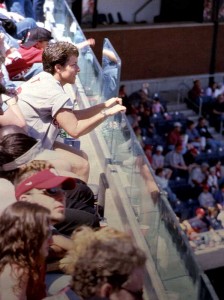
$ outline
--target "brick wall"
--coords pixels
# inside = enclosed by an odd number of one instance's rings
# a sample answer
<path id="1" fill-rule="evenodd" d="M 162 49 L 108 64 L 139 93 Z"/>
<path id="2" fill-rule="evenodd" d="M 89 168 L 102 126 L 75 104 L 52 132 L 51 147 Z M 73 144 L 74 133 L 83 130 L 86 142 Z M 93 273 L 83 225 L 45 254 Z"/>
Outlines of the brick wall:
<path id="1" fill-rule="evenodd" d="M 96 39 L 96 44 L 94 51 L 100 62 L 102 58 L 101 54 L 103 41 L 105 37 L 109 39 L 120 56 L 122 61 L 122 65 L 121 80 L 134 80 L 188 75 L 195 74 L 208 74 L 209 70 L 213 32 L 213 28 L 212 24 L 200 24 L 192 25 L 172 26 L 168 27 L 162 26 L 157 26 L 132 28 L 126 29 L 121 27 L 117 28 L 97 29 L 87 29 L 83 31 L 87 38 L 92 37 Z M 216 72 L 224 72 L 224 24 L 220 24 L 217 47 L 217 57 Z"/>

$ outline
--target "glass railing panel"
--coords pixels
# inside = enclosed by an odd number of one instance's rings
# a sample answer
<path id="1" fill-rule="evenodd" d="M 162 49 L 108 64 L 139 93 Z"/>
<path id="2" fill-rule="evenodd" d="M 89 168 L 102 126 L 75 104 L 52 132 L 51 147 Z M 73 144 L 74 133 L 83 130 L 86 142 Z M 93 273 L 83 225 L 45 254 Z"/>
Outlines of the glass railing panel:
<path id="1" fill-rule="evenodd" d="M 103 80 L 103 87 L 102 91 L 103 99 L 106 100 L 111 98 L 112 97 L 117 97 L 119 89 L 120 83 L 121 61 L 120 57 L 119 56 L 113 46 L 109 40 L 109 39 L 105 38 L 103 43 L 102 58 Z"/>
<path id="2" fill-rule="evenodd" d="M 56 24 L 55 32 L 58 37 L 58 40 L 63 40 L 71 42 L 77 45 L 79 49 L 79 57 L 78 62 L 80 69 L 79 78 L 85 93 L 88 98 L 91 105 L 94 105 L 102 101 L 102 69 L 94 53 L 89 45 L 82 47 L 81 44 L 86 41 L 86 38 L 82 31 L 82 30 L 75 18 L 67 2 L 68 1 L 54 0 L 54 13 Z"/>
<path id="3" fill-rule="evenodd" d="M 137 139 L 125 116 L 119 114 L 114 118 L 110 118 L 101 126 L 102 130 L 99 134 L 103 136 L 107 146 L 110 157 L 104 157 L 112 167 L 121 180 L 117 185 L 117 190 L 124 190 L 128 200 L 134 220 L 136 219 L 139 225 L 140 233 L 147 244 L 149 252 L 153 259 L 154 264 L 167 293 L 166 299 L 186 299 L 190 297 L 197 300 L 202 285 L 200 279 L 203 283 L 204 293 L 208 299 L 213 299 L 208 297 L 211 293 L 205 281 L 197 264 L 194 260 L 191 249 L 179 226 L 175 216 L 170 207 L 167 199 L 165 195 L 161 194 L 155 182 L 153 172 Z M 102 77 L 101 68 L 94 56 L 94 61 L 86 59 L 86 53 L 80 55 L 80 66 L 84 71 L 80 71 L 80 80 L 90 104 L 96 104 L 92 100 L 96 96 L 98 101 L 101 96 L 103 78 Z M 75 44 L 85 38 L 78 24 L 71 29 L 71 22 L 75 21 L 66 2 L 64 8 L 60 1 L 55 0 L 56 14 L 56 19 L 60 20 L 64 20 L 64 29 L 63 38 L 69 37 Z M 124 219 L 124 209 L 120 211 L 121 219 Z M 93 81 L 98 88 L 92 87 Z M 125 206 L 121 199 L 121 206 Z M 129 226 L 132 226 L 131 221 Z"/>

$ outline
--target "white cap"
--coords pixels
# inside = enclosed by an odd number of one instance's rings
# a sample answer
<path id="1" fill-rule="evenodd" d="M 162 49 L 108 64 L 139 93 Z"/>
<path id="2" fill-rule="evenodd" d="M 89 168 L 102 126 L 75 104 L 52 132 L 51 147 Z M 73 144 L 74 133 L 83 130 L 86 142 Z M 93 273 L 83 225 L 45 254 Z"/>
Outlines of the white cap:
<path id="1" fill-rule="evenodd" d="M 174 125 L 174 127 L 182 127 L 182 124 L 179 122 L 175 122 Z"/>
<path id="2" fill-rule="evenodd" d="M 163 151 L 163 147 L 159 145 L 156 147 L 157 152 L 158 151 L 162 151 L 161 152 Z"/>

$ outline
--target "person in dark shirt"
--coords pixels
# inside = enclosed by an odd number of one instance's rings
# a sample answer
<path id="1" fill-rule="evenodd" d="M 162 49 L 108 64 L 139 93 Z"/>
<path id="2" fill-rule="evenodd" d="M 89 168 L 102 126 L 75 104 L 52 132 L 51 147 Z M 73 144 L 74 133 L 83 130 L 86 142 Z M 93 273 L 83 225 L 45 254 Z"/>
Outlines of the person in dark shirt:
<path id="1" fill-rule="evenodd" d="M 201 137 L 205 137 L 206 141 L 206 147 L 210 148 L 211 150 L 215 152 L 216 151 L 218 147 L 223 147 L 224 145 L 222 141 L 215 140 L 209 131 L 207 124 L 207 120 L 203 117 L 201 117 L 198 119 L 198 123 L 196 128 L 198 131 Z"/>

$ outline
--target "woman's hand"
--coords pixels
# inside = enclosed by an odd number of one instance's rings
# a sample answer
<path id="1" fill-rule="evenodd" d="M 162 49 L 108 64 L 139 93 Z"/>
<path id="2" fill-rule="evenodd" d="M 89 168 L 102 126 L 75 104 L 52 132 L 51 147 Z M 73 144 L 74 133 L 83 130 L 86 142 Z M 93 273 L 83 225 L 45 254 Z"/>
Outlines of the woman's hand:
<path id="1" fill-rule="evenodd" d="M 118 104 L 122 105 L 122 99 L 118 97 L 115 97 L 111 98 L 109 100 L 105 101 L 105 108 L 109 108 L 113 107 L 113 106 Z"/>
<path id="2" fill-rule="evenodd" d="M 115 105 L 106 110 L 106 115 L 108 116 L 112 116 L 119 112 L 125 113 L 126 111 L 126 107 L 122 105 L 118 104 Z"/>

